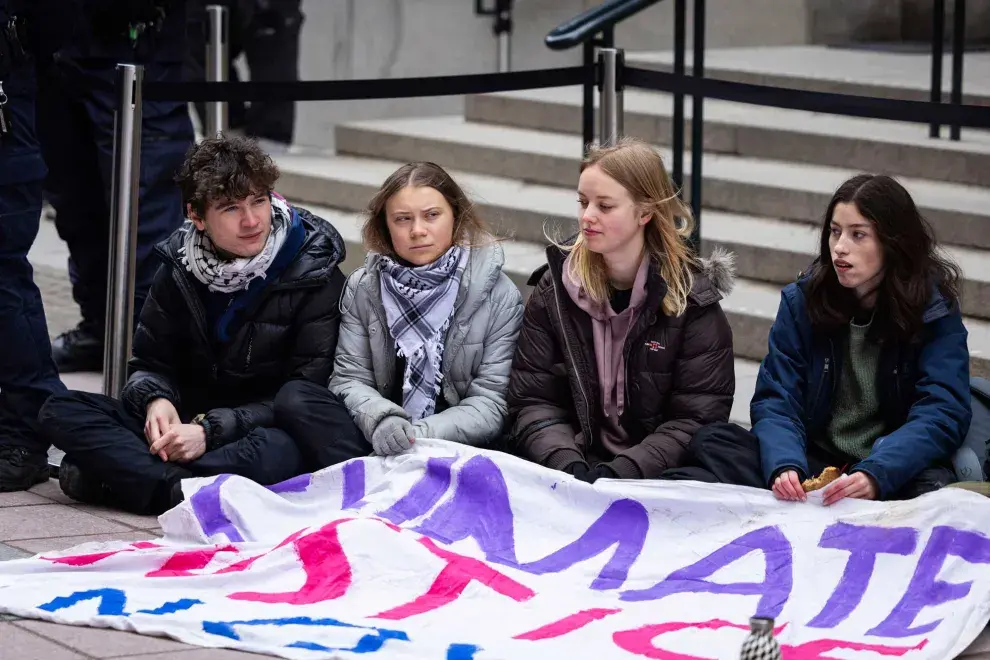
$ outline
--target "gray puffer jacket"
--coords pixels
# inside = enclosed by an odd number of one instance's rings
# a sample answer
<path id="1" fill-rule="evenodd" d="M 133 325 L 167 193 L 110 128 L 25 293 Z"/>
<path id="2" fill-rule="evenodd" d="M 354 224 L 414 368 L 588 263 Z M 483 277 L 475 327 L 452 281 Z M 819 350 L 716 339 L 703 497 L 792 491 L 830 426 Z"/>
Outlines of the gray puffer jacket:
<path id="1" fill-rule="evenodd" d="M 415 426 L 417 436 L 442 439 L 475 446 L 487 445 L 501 436 L 507 415 L 506 395 L 512 360 L 523 314 L 522 297 L 517 287 L 502 271 L 505 256 L 500 245 L 494 243 L 472 249 L 455 302 L 454 314 L 447 334 L 442 361 L 442 394 L 449 408 L 421 420 Z M 366 437 L 370 440 L 378 424 L 388 416 L 410 417 L 403 408 L 388 398 L 395 376 L 396 346 L 388 327 L 380 290 L 380 256 L 371 252 L 362 268 L 351 274 L 341 301 L 342 318 L 330 390 L 341 399 Z"/>

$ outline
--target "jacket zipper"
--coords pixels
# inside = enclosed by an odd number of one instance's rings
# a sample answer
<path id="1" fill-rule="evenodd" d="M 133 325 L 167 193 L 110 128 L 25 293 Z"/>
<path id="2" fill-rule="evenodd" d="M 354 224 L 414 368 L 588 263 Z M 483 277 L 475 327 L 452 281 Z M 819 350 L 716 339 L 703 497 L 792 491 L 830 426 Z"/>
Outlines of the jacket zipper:
<path id="1" fill-rule="evenodd" d="M 817 408 L 824 385 L 828 377 L 831 359 L 830 357 L 826 357 L 825 359 L 823 372 L 818 385 L 812 405 Z"/>
<path id="2" fill-rule="evenodd" d="M 194 317 L 194 324 L 199 332 L 206 351 L 210 357 L 211 363 L 211 371 L 214 381 L 218 378 L 218 367 L 206 329 L 206 324 L 205 313 L 202 309 L 197 296 L 189 288 L 189 286 L 182 273 L 173 262 L 173 276 L 176 281 L 183 296 Z"/>
<path id="3" fill-rule="evenodd" d="M 564 326 L 565 320 L 558 290 L 557 278 L 553 278 L 553 283 L 554 297 L 561 325 L 562 334 L 568 358 L 575 373 L 577 372 L 576 361 L 574 357 L 570 343 L 568 339 L 566 328 Z M 585 419 L 590 426 L 590 404 L 580 376 L 574 379 L 577 383 L 585 408 Z M 593 440 L 592 437 L 586 438 L 590 444 Z M 591 435 L 591 428 L 587 428 L 586 431 Z"/>

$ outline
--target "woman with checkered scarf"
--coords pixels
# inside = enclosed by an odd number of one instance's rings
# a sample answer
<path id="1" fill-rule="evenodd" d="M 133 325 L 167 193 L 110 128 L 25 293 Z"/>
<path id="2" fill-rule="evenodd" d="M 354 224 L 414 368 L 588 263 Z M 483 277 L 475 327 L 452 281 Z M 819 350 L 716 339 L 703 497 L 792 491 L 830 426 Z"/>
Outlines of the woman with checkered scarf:
<path id="1" fill-rule="evenodd" d="M 506 395 L 511 362 L 522 318 L 522 297 L 516 285 L 502 272 L 504 257 L 502 248 L 486 228 L 469 199 L 448 173 L 433 163 L 409 163 L 390 175 L 370 203 L 362 237 L 369 252 L 364 266 L 351 275 L 341 302 L 342 318 L 334 368 L 328 393 L 301 383 L 301 390 L 280 417 L 301 420 L 291 433 L 314 464 L 314 469 L 346 460 L 323 425 L 312 423 L 323 416 L 331 424 L 343 404 L 368 441 L 367 451 L 389 456 L 409 449 L 416 438 L 437 438 L 483 447 L 501 437 L 507 412 Z"/>

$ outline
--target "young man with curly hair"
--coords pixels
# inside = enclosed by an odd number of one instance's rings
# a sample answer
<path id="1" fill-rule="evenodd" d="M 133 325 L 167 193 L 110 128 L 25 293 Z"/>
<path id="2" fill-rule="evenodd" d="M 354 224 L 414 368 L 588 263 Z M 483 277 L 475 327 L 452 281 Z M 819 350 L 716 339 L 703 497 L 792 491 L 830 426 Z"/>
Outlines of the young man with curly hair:
<path id="1" fill-rule="evenodd" d="M 289 203 L 272 191 L 280 173 L 271 158 L 249 139 L 220 137 L 192 146 L 176 178 L 189 220 L 157 249 L 163 260 L 135 330 L 128 380 L 119 399 L 76 391 L 51 397 L 38 416 L 42 435 L 67 453 L 59 471 L 60 488 L 71 498 L 146 513 L 160 513 L 182 500 L 180 479 L 230 473 L 241 475 L 267 486 L 306 472 L 306 465 L 292 439 L 275 424 L 274 399 L 284 384 L 302 379 L 325 387 L 331 374 L 339 325 L 339 302 L 345 279 L 338 266 L 346 256 L 343 241 L 331 224 Z M 341 407 L 341 436 L 337 442 L 361 441 L 359 432 Z"/>

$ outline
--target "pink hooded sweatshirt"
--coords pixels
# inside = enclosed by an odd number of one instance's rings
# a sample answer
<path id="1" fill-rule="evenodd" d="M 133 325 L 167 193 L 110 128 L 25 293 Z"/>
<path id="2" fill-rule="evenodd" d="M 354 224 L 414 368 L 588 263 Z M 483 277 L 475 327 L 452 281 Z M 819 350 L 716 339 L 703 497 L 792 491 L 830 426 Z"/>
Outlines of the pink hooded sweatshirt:
<path id="1" fill-rule="evenodd" d="M 604 447 L 614 454 L 629 448 L 627 433 L 619 426 L 619 418 L 624 411 L 625 381 L 624 345 L 628 335 L 635 324 L 646 296 L 646 285 L 651 260 L 644 254 L 631 291 L 629 306 L 619 314 L 615 313 L 609 301 L 599 303 L 592 300 L 570 273 L 571 255 L 565 261 L 562 281 L 565 289 L 574 303 L 591 317 L 593 333 L 593 342 L 600 388 L 602 395 L 603 424 L 601 430 L 601 441 Z"/>

